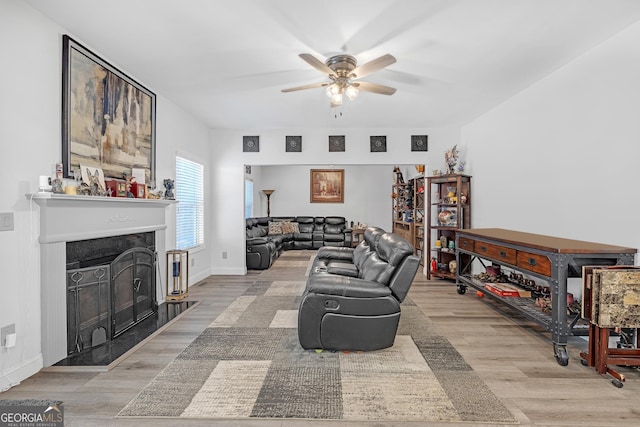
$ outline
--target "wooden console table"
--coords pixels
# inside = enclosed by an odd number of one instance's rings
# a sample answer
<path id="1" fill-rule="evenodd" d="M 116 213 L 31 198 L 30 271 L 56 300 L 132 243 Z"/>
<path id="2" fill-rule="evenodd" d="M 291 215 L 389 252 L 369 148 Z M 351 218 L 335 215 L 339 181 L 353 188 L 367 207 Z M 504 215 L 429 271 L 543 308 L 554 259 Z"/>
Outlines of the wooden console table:
<path id="1" fill-rule="evenodd" d="M 579 315 L 570 323 L 567 313 L 567 277 L 581 277 L 583 265 L 633 265 L 636 249 L 632 248 L 581 241 L 496 228 L 458 230 L 456 238 L 456 255 L 457 265 L 456 284 L 460 294 L 465 293 L 467 287 L 472 287 L 485 292 L 484 283 L 475 279 L 471 273 L 471 267 L 474 260 L 479 260 L 483 267 L 486 260 L 549 282 L 552 304 L 551 313 L 544 313 L 536 306 L 531 298 L 503 297 L 487 292 L 485 294 L 517 310 L 527 318 L 545 327 L 550 331 L 556 360 L 560 365 L 565 366 L 569 363 L 566 347 L 567 340 Z M 471 255 L 471 260 L 463 264 L 463 254 Z"/>

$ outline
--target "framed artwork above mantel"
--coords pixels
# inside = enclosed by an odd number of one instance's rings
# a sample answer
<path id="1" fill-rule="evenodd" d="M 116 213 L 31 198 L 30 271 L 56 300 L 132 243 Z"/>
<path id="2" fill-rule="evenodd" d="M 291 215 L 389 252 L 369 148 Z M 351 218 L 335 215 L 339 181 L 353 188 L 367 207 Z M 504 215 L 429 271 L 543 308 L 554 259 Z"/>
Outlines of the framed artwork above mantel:
<path id="1" fill-rule="evenodd" d="M 63 34 L 62 131 L 62 155 L 64 176 L 68 178 L 74 177 L 81 164 L 101 169 L 106 177 L 121 178 L 126 175 L 132 175 L 132 168 L 143 169 L 147 185 L 155 181 L 155 143 L 156 95 L 116 68 L 68 36 Z"/>

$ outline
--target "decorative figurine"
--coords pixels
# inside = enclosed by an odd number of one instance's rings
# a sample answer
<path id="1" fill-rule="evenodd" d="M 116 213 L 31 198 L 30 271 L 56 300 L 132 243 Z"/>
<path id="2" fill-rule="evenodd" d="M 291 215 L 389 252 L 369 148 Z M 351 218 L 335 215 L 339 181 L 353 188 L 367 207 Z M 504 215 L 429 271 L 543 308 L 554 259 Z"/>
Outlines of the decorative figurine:
<path id="1" fill-rule="evenodd" d="M 455 167 L 458 160 L 459 152 L 455 144 L 453 147 L 445 152 L 445 162 L 447 166 L 447 174 L 455 174 Z"/>
<path id="2" fill-rule="evenodd" d="M 175 196 L 173 192 L 174 186 L 174 180 L 170 179 L 164 179 L 163 184 L 166 190 L 164 195 L 165 199 L 174 200 Z"/>
<path id="3" fill-rule="evenodd" d="M 449 272 L 452 273 L 456 273 L 457 265 L 457 264 L 456 260 L 451 260 L 449 263 Z"/>
<path id="4" fill-rule="evenodd" d="M 124 178 L 126 182 L 125 184 L 126 194 L 127 198 L 135 198 L 135 197 L 131 190 L 132 188 L 132 183 L 134 180 L 134 176 L 130 175 L 123 174 L 123 178 Z"/>
<path id="5" fill-rule="evenodd" d="M 64 193 L 63 186 L 63 180 L 61 179 L 56 178 L 51 181 L 52 191 L 54 193 L 55 193 L 59 194 Z"/>

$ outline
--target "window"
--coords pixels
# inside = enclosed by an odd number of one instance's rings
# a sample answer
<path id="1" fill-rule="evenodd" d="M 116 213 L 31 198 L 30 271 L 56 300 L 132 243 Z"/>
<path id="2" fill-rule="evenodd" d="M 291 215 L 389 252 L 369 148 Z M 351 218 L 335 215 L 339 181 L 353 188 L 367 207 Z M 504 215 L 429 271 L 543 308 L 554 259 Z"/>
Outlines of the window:
<path id="1" fill-rule="evenodd" d="M 204 197 L 203 184 L 204 180 L 203 165 L 191 161 L 177 156 L 176 159 L 176 198 L 179 202 L 176 209 L 176 245 L 177 249 L 184 250 L 193 248 L 204 244 Z"/>
<path id="2" fill-rule="evenodd" d="M 253 217 L 253 181 L 245 178 L 245 218 L 249 218 Z"/>

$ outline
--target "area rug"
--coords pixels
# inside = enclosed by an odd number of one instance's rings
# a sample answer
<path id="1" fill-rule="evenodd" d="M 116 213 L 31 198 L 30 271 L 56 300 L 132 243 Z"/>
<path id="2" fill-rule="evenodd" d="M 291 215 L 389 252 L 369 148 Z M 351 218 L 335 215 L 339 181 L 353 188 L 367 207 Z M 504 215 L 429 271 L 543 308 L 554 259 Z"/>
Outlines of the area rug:
<path id="1" fill-rule="evenodd" d="M 397 421 L 503 423 L 517 423 L 513 416 L 422 311 L 408 299 L 403 305 L 399 329 L 393 348 L 369 352 L 338 352 L 302 350 L 297 337 L 297 309 L 306 281 L 288 280 L 258 280 L 237 299 L 197 338 L 132 400 L 119 412 L 118 417 L 161 417 L 237 419 L 278 418 L 326 419 L 388 422 Z"/>

